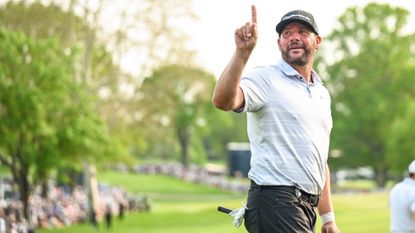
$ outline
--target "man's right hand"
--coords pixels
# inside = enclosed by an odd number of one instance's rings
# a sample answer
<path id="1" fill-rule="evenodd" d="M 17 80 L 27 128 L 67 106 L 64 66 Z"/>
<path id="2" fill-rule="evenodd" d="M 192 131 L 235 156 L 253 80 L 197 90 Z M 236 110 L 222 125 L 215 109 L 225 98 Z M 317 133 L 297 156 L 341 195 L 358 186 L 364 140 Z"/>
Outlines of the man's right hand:
<path id="1" fill-rule="evenodd" d="M 243 70 L 257 42 L 257 18 L 256 9 L 254 5 L 251 6 L 252 16 L 251 22 L 248 22 L 244 25 L 235 31 L 235 38 L 236 50 L 231 60 L 222 73 L 216 85 L 212 101 L 216 108 L 226 111 L 240 109 L 244 106 L 245 101 L 243 91 L 239 85 Z"/>
<path id="2" fill-rule="evenodd" d="M 253 4 L 251 7 L 251 11 L 252 17 L 251 22 L 248 22 L 244 25 L 237 29 L 236 28 L 235 35 L 235 43 L 237 48 L 240 52 L 244 53 L 248 52 L 250 54 L 254 48 L 256 44 L 258 35 L 257 26 L 257 15 L 256 8 Z"/>

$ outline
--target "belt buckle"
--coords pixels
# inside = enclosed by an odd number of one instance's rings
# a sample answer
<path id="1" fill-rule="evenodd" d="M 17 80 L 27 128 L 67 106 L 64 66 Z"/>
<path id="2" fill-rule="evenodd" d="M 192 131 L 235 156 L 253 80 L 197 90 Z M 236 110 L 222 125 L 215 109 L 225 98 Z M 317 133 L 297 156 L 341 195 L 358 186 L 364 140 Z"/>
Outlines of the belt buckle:
<path id="1" fill-rule="evenodd" d="M 295 194 L 297 198 L 300 198 L 302 195 L 301 191 L 299 191 L 301 190 L 296 187 L 295 190 Z"/>
<path id="2" fill-rule="evenodd" d="M 316 207 L 318 204 L 319 200 L 319 196 L 315 195 L 310 195 L 310 203 L 311 205 Z"/>

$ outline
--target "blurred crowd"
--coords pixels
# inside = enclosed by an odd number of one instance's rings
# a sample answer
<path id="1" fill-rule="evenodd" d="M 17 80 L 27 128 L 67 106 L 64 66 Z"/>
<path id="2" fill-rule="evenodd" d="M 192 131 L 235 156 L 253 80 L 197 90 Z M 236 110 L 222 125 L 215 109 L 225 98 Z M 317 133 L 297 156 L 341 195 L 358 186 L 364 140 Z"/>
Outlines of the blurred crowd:
<path id="1" fill-rule="evenodd" d="M 180 164 L 176 163 L 165 163 L 161 164 L 148 164 L 140 165 L 135 168 L 135 172 L 142 174 L 158 174 L 170 176 L 178 178 L 187 182 L 202 184 L 207 186 L 212 187 L 223 189 L 236 192 L 240 192 L 245 193 L 249 188 L 249 182 L 247 182 L 247 179 L 242 179 L 242 174 L 233 174 L 236 175 L 232 178 L 223 172 L 216 169 L 210 169 L 205 167 L 201 167 L 193 164 L 188 166 L 187 168 Z"/>
<path id="2" fill-rule="evenodd" d="M 0 233 L 34 233 L 36 228 L 54 228 L 89 222 L 95 224 L 100 221 L 106 221 L 105 216 L 116 216 L 123 217 L 125 211 L 150 211 L 150 204 L 148 199 L 145 195 L 135 196 L 130 196 L 120 188 L 103 185 L 99 185 L 99 207 L 94 211 L 90 211 L 88 198 L 86 190 L 79 185 L 72 190 L 66 187 L 55 187 L 49 190 L 48 198 L 41 197 L 39 188 L 29 197 L 28 220 L 24 218 L 22 203 L 18 200 L 17 196 L 10 198 L 0 200 Z M 91 213 L 93 213 L 93 221 L 91 218 Z"/>
<path id="3" fill-rule="evenodd" d="M 34 233 L 36 228 L 52 228 L 68 226 L 73 224 L 86 223 L 90 223 L 95 226 L 100 222 L 104 222 L 108 228 L 111 224 L 111 217 L 116 216 L 122 218 L 127 211 L 149 211 L 152 205 L 146 195 L 139 195 L 131 196 L 121 189 L 117 187 L 100 184 L 98 185 L 99 201 L 99 207 L 91 211 L 86 190 L 81 186 L 70 188 L 63 186 L 49 188 L 49 192 L 46 199 L 42 197 L 40 187 L 37 188 L 29 198 L 28 220 L 25 219 L 23 212 L 23 205 L 18 199 L 18 194 L 8 194 L 7 198 L 0 199 L 0 233 Z M 237 192 L 246 192 L 249 187 L 249 183 L 237 174 L 232 178 L 226 175 L 223 171 L 191 165 L 187 168 L 180 164 L 172 163 L 165 163 L 163 164 L 150 164 L 140 165 L 136 167 L 134 172 L 141 174 L 162 175 L 174 177 L 185 181 Z"/>

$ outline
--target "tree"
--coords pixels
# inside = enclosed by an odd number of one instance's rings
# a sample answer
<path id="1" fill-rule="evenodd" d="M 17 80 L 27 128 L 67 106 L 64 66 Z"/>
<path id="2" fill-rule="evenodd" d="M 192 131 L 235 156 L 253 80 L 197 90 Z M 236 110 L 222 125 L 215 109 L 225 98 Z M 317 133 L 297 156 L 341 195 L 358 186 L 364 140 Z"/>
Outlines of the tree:
<path id="1" fill-rule="evenodd" d="M 203 140 L 206 150 L 207 155 L 209 160 L 222 162 L 227 161 L 228 157 L 227 156 L 229 152 L 227 147 L 228 143 L 233 142 L 248 142 L 246 116 L 246 114 L 242 113 L 228 112 L 219 110 L 213 106 L 212 102 L 209 102 L 204 111 L 204 116 L 206 117 L 207 127 L 202 128 L 203 132 Z M 215 89 L 212 85 L 211 90 Z"/>
<path id="2" fill-rule="evenodd" d="M 59 38 L 63 47 L 80 46 L 82 56 L 74 64 L 77 69 L 77 73 L 74 78 L 84 81 L 99 96 L 97 109 L 106 120 L 110 129 L 116 140 L 116 146 L 120 151 L 116 154 L 125 154 L 127 149 L 137 155 L 144 155 L 150 146 L 148 138 L 144 137 L 141 129 L 130 127 L 131 119 L 135 118 L 136 108 L 145 109 L 147 105 L 139 106 L 135 105 L 135 99 L 139 98 L 141 85 L 145 77 L 149 76 L 154 68 L 164 64 L 180 63 L 190 64 L 195 53 L 186 47 L 187 36 L 178 25 L 183 19 L 196 19 L 191 8 L 191 1 L 183 0 L 166 1 L 160 0 L 116 1 L 103 0 L 95 1 L 72 0 L 68 1 L 51 0 L 47 2 L 33 1 L 9 0 L 0 7 L 0 24 L 11 30 L 21 31 L 36 38 L 47 38 L 53 35 Z M 127 74 L 124 70 L 133 72 Z"/>
<path id="3" fill-rule="evenodd" d="M 70 53 L 70 48 L 75 45 L 80 47 L 78 59 L 73 62 L 76 69 L 75 80 L 84 82 L 98 97 L 96 109 L 106 121 L 113 137 L 114 147 L 114 160 L 120 158 L 119 154 L 130 153 L 137 157 L 153 155 L 159 158 L 170 158 L 171 150 L 178 151 L 179 146 L 167 147 L 162 146 L 176 142 L 175 138 L 163 138 L 157 128 L 150 127 L 146 124 L 138 123 L 143 112 L 153 112 L 152 106 L 147 103 L 138 101 L 142 96 L 141 85 L 145 77 L 150 76 L 153 69 L 164 64 L 182 64 L 187 67 L 192 66 L 192 57 L 195 53 L 186 47 L 187 37 L 177 25 L 184 19 L 197 19 L 191 8 L 191 1 L 184 0 L 166 1 L 159 0 L 121 1 L 116 3 L 112 1 L 100 0 L 94 4 L 90 1 L 71 0 L 65 2 L 52 0 L 47 2 L 10 0 L 2 5 L 0 9 L 0 24 L 11 30 L 20 31 L 35 38 L 43 39 L 48 38 L 52 35 L 58 38 L 65 51 Z M 244 117 L 229 117 L 233 115 L 214 110 L 206 116 L 214 119 L 223 118 L 222 124 L 214 124 L 207 127 L 198 127 L 196 133 L 206 135 L 216 135 L 212 137 L 205 136 L 202 141 L 195 140 L 198 146 L 192 146 L 191 150 L 202 150 L 209 147 L 211 157 L 218 158 L 224 154 L 224 145 L 231 140 L 238 140 L 242 141 L 246 138 L 245 125 L 237 122 L 244 121 Z M 132 76 L 123 72 L 121 66 L 125 63 L 134 64 L 138 71 Z M 111 8 L 111 24 L 115 27 L 108 27 L 106 15 Z M 206 112 L 211 107 L 211 103 L 206 103 Z M 167 142 L 163 144 L 158 143 L 161 138 Z M 139 54 L 138 58 L 129 56 Z M 107 165 L 109 160 L 104 160 Z"/>
<path id="4" fill-rule="evenodd" d="M 225 126 L 222 122 L 225 118 L 223 117 L 214 119 L 211 114 L 216 114 L 216 111 L 212 111 L 211 96 L 215 80 L 214 76 L 200 69 L 177 65 L 169 65 L 156 70 L 151 76 L 145 79 L 141 89 L 142 98 L 140 102 L 149 105 L 146 110 L 139 113 L 141 120 L 141 124 L 147 125 L 148 132 L 152 133 L 156 143 L 166 149 L 167 156 L 174 156 L 176 145 L 179 145 L 181 162 L 184 166 L 188 166 L 193 156 L 193 162 L 200 153 L 205 154 L 206 148 L 204 147 L 210 132 L 207 128 L 214 124 Z M 193 155 L 189 152 L 193 150 Z"/>
<path id="5" fill-rule="evenodd" d="M 146 114 L 143 118 L 145 123 L 156 127 L 162 133 L 161 136 L 168 140 L 168 135 L 173 135 L 177 140 L 176 142 L 163 144 L 171 153 L 175 151 L 167 145 L 175 145 L 177 141 L 181 151 L 181 161 L 184 166 L 188 166 L 189 162 L 189 146 L 192 134 L 197 126 L 198 121 L 202 117 L 201 110 L 204 102 L 209 101 L 208 90 L 214 78 L 211 75 L 201 70 L 182 66 L 172 65 L 157 69 L 150 77 L 145 80 L 140 90 L 143 97 L 141 103 L 148 103 L 147 111 L 141 113 Z"/>
<path id="6" fill-rule="evenodd" d="M 95 18 L 86 16 L 83 17 L 76 15 L 73 11 L 76 6 L 77 0 L 71 0 L 67 11 L 60 5 L 52 3 L 46 4 L 36 1 L 32 2 L 22 1 L 8 1 L 1 5 L 0 10 L 0 25 L 12 31 L 18 31 L 33 38 L 40 39 L 46 39 L 52 36 L 59 41 L 62 53 L 69 54 L 74 53 L 73 49 L 77 46 L 77 56 L 71 60 L 72 71 L 71 75 L 74 82 L 83 83 L 84 86 L 88 86 L 89 92 L 103 98 L 95 98 L 94 102 L 97 106 L 92 106 L 100 112 L 103 119 L 105 119 L 113 136 L 109 142 L 106 152 L 106 156 L 101 156 L 102 160 L 99 159 L 95 162 L 122 161 L 127 161 L 131 160 L 125 147 L 129 141 L 129 137 L 124 135 L 125 131 L 122 122 L 118 120 L 117 115 L 113 114 L 115 106 L 119 106 L 119 85 L 125 77 L 113 60 L 112 56 L 101 43 L 95 43 L 95 35 L 92 35 L 89 23 L 84 22 L 84 18 Z M 60 161 L 60 167 L 54 166 L 62 177 L 61 171 L 66 170 L 69 178 L 75 178 L 72 174 L 81 172 L 83 168 L 82 164 Z M 42 184 L 42 195 L 47 196 L 47 182 L 49 178 L 50 171 L 38 169 L 36 176 Z M 98 13 L 86 11 L 85 14 L 97 15 Z"/>
<path id="7" fill-rule="evenodd" d="M 339 26 L 329 35 L 328 40 L 334 44 L 335 50 L 326 61 L 331 61 L 327 66 L 327 71 L 329 75 L 328 86 L 332 92 L 334 125 L 332 136 L 332 149 L 341 157 L 335 158 L 336 163 L 351 167 L 366 166 L 371 166 L 376 174 L 376 181 L 379 187 L 384 187 L 390 169 L 401 170 L 414 156 L 411 151 L 415 151 L 415 144 L 402 142 L 403 138 L 413 138 L 415 131 L 406 130 L 413 127 L 415 92 L 415 81 L 410 74 L 415 72 L 414 49 L 410 50 L 415 46 L 415 33 L 405 34 L 404 29 L 408 19 L 409 12 L 399 7 L 395 8 L 388 5 L 372 3 L 361 9 L 355 7 L 347 9 L 345 13 L 339 17 Z"/>
<path id="8" fill-rule="evenodd" d="M 57 40 L 53 38 L 46 40 L 36 40 L 22 34 L 0 29 L 0 88 L 0 160 L 2 164 L 9 168 L 14 180 L 18 185 L 20 199 L 24 206 L 24 213 L 27 218 L 27 206 L 32 184 L 49 175 L 49 172 L 63 161 L 69 159 L 74 162 L 84 159 L 92 159 L 98 155 L 105 155 L 109 137 L 108 130 L 94 110 L 94 102 L 89 93 L 89 89 L 72 80 L 73 70 L 72 64 L 76 53 L 65 54 Z"/>

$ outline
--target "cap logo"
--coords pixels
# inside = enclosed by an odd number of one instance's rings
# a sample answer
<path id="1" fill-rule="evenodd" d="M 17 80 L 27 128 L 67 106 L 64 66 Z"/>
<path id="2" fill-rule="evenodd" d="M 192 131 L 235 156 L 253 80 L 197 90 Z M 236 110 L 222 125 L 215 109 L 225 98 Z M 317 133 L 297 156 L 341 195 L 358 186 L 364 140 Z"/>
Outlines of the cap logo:
<path id="1" fill-rule="evenodd" d="M 296 22 L 304 24 L 304 26 L 306 26 L 311 30 L 318 35 L 318 28 L 314 19 L 313 15 L 305 11 L 301 10 L 295 10 L 287 13 L 282 17 L 280 22 L 276 25 L 276 31 L 280 34 L 281 34 L 284 28 L 291 22 Z"/>
<path id="2" fill-rule="evenodd" d="M 293 17 L 299 17 L 304 19 L 308 21 L 310 21 L 312 20 L 308 17 L 304 15 L 300 14 L 295 14 L 291 15 L 283 17 L 282 21 L 289 19 Z"/>

